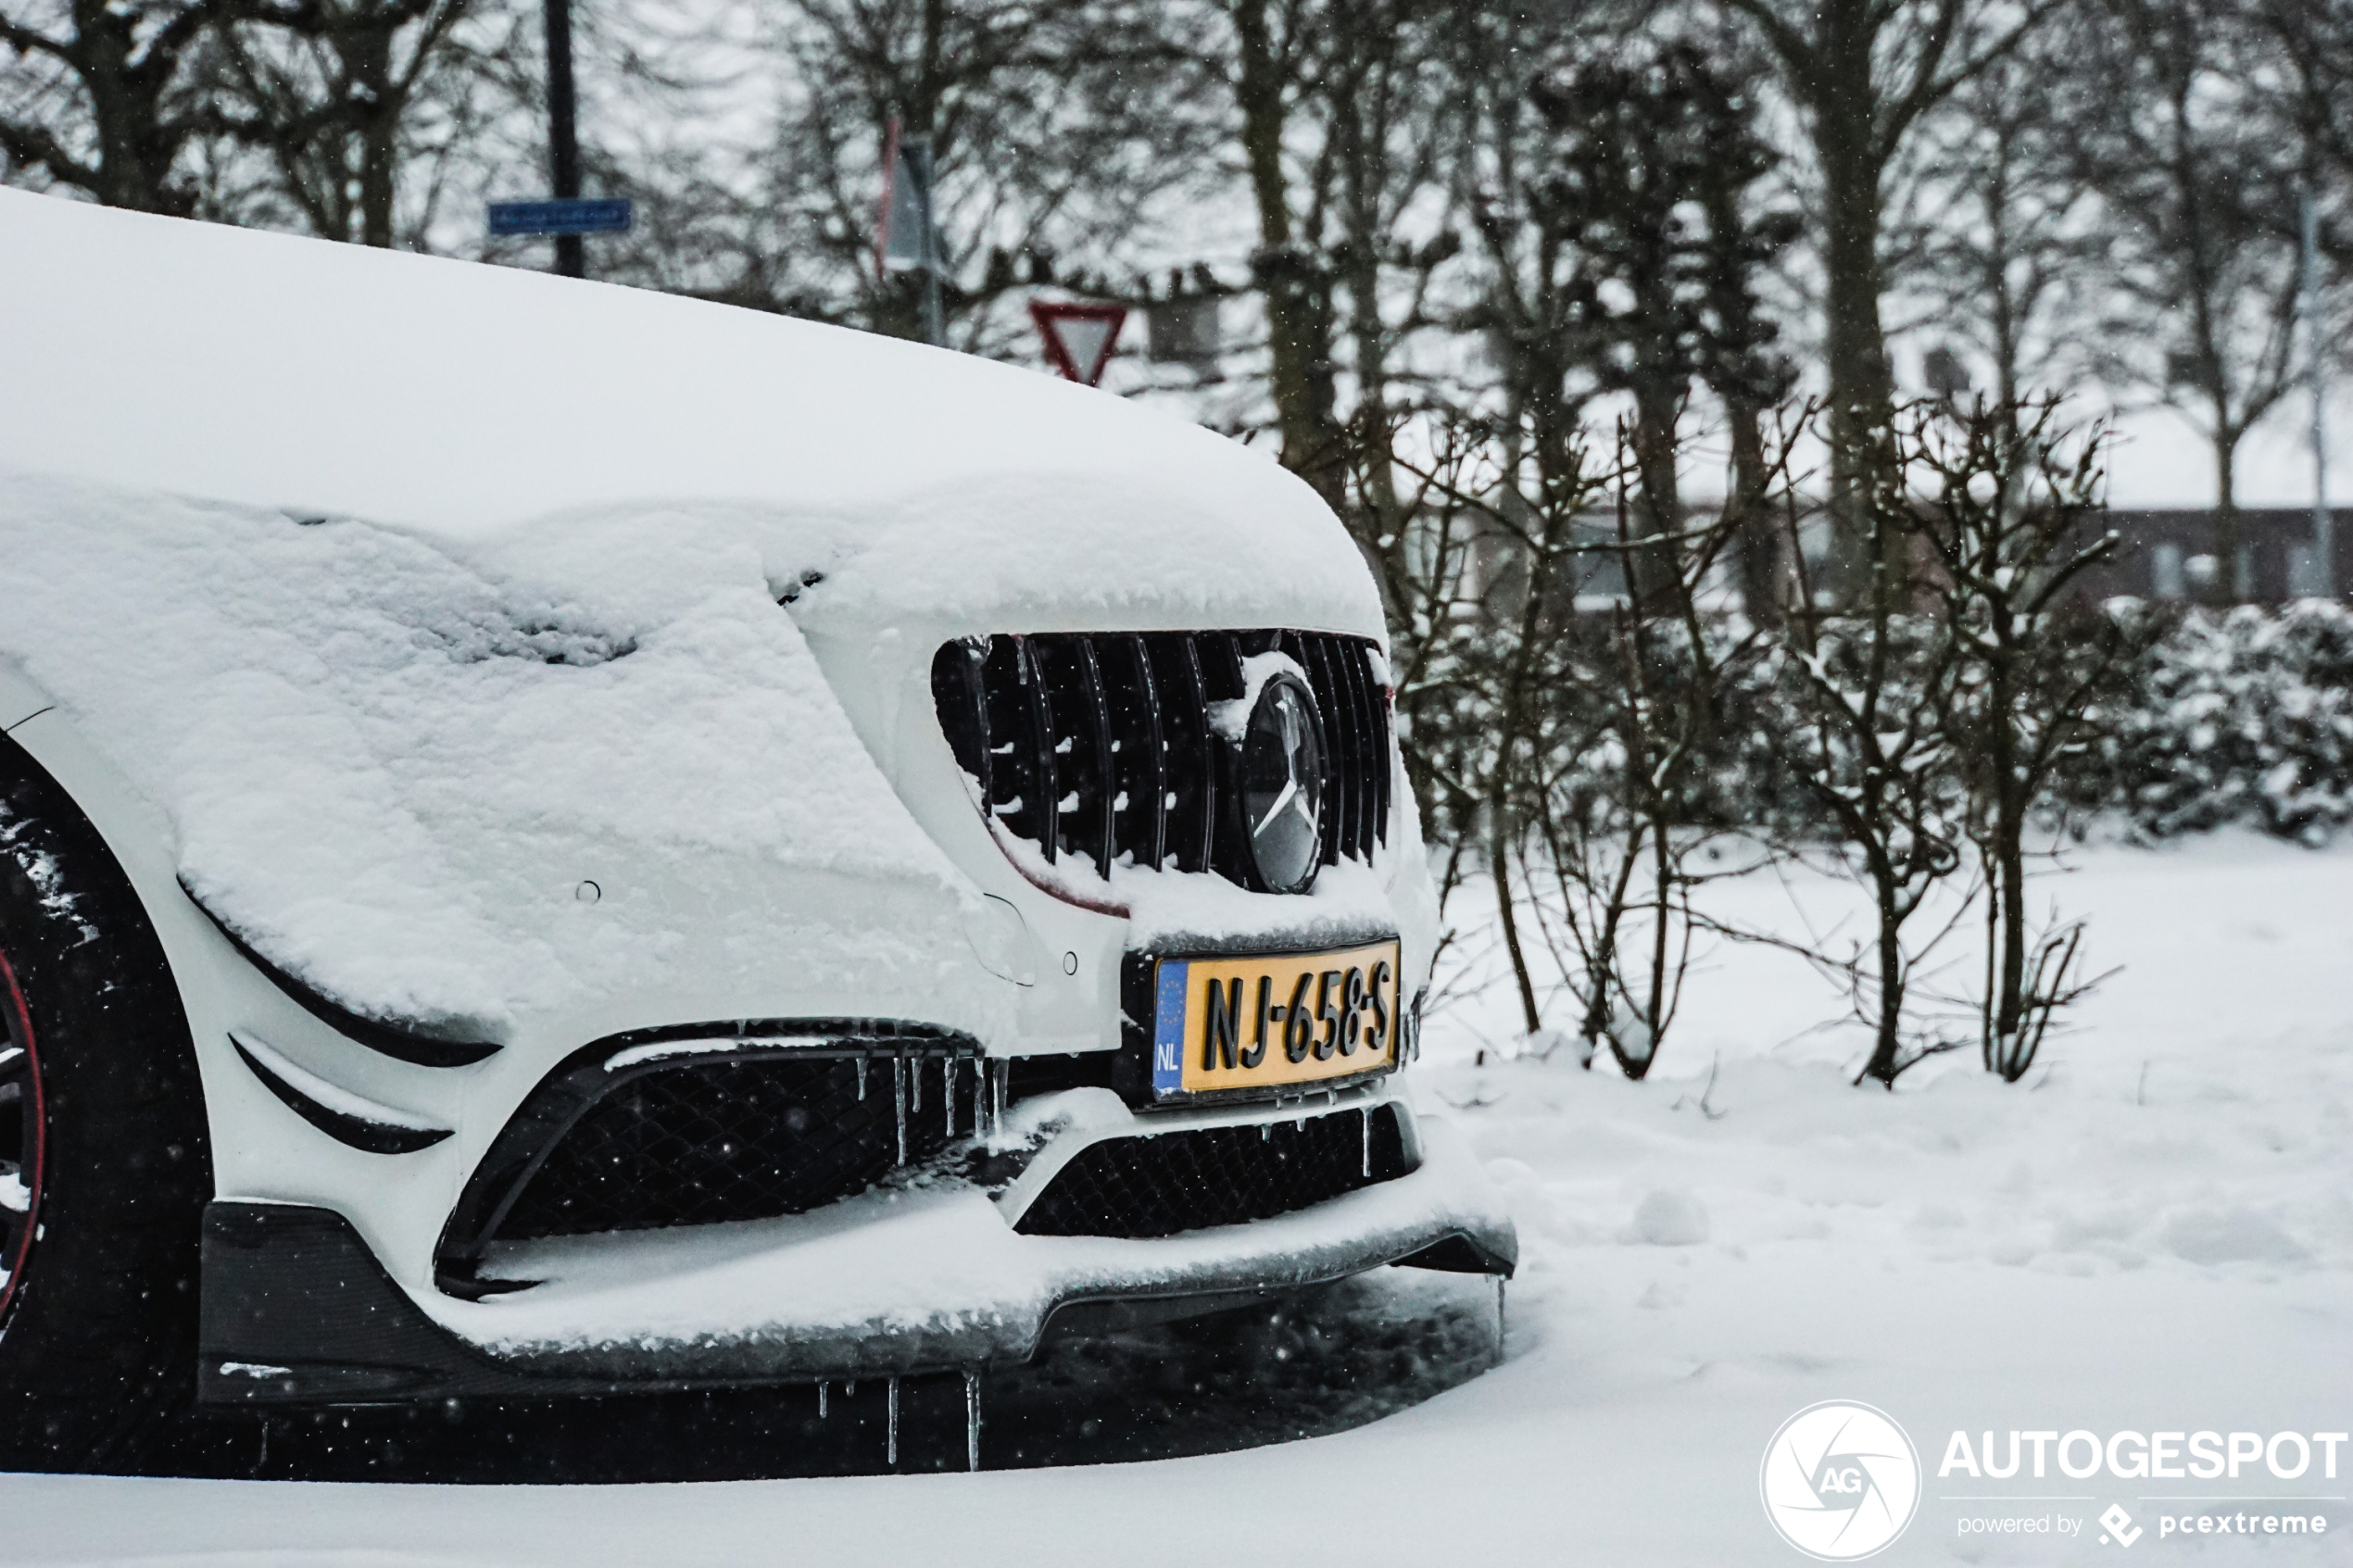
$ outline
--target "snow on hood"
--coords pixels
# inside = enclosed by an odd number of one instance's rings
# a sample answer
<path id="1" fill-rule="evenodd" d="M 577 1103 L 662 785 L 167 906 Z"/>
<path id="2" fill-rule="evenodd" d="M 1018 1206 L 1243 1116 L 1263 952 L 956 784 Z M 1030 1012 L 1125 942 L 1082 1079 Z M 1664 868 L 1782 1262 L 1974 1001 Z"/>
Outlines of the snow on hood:
<path id="1" fill-rule="evenodd" d="M 737 943 L 746 970 L 773 963 L 781 932 L 852 1000 L 860 985 L 969 960 L 960 919 L 971 888 L 905 812 L 849 724 L 779 596 L 816 571 L 824 584 L 794 610 L 834 632 L 911 617 L 1016 630 L 1037 607 L 1108 625 L 1285 624 L 1380 634 L 1376 592 L 1330 511 L 1263 452 L 1031 371 L 811 323 L 572 280 L 100 209 L 0 190 L 0 643 L 169 819 L 182 879 L 266 957 L 365 1013 L 508 1030 L 532 1015 L 595 1016 L 599 997 L 652 995 L 686 948 Z M 606 901 L 585 919 L 573 889 L 601 875 Z"/>
<path id="2" fill-rule="evenodd" d="M 937 912 L 887 939 L 856 917 L 872 910 L 886 930 L 909 916 L 871 897 L 840 904 L 838 961 L 878 951 L 918 964 L 924 947 L 956 952 L 964 880 L 907 815 L 840 710 L 798 629 L 769 594 L 757 554 L 731 531 L 675 519 L 662 536 L 606 537 L 596 572 L 572 558 L 543 579 L 519 538 L 476 558 L 397 528 L 197 502 L 0 471 L 0 650 L 15 658 L 170 821 L 181 875 L 198 898 L 275 962 L 372 1015 L 506 1030 L 520 1019 L 655 983 L 648 972 L 729 922 L 682 922 L 677 883 L 745 895 L 736 925 L 773 927 L 802 896 L 855 884 L 912 888 Z M 593 914 L 580 895 L 589 880 L 600 884 Z"/>
<path id="3" fill-rule="evenodd" d="M 10 372 L 0 384 L 0 464 L 313 515 L 350 515 L 457 537 L 537 519 L 572 530 L 587 515 L 633 517 L 650 529 L 681 505 L 728 511 L 762 543 L 772 572 L 844 568 L 845 583 L 878 614 L 1035 602 L 1217 616 L 1227 624 L 1282 624 L 1381 634 L 1374 585 L 1327 508 L 1268 456 L 1162 413 L 1038 372 L 809 321 L 542 274 L 96 208 L 63 199 L 0 190 L 0 320 Z"/>

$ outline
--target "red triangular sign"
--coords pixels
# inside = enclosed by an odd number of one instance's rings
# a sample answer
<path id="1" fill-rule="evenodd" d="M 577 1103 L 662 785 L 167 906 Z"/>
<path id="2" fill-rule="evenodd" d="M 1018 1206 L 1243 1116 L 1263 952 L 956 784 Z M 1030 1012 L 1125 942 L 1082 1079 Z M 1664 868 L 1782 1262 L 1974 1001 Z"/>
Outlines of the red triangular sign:
<path id="1" fill-rule="evenodd" d="M 1127 313 L 1126 307 L 1114 304 L 1053 303 L 1032 300 L 1028 309 L 1040 333 L 1048 361 L 1063 377 L 1089 386 L 1097 385 L 1114 347 Z"/>

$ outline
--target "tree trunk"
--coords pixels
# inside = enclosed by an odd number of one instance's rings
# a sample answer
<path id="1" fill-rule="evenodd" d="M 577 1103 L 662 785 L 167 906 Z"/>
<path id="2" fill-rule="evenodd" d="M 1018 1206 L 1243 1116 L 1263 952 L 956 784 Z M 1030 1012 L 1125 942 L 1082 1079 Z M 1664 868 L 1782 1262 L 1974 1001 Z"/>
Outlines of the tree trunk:
<path id="1" fill-rule="evenodd" d="M 1333 315 L 1330 286 L 1320 263 L 1295 242 L 1282 157 L 1287 119 L 1285 89 L 1269 29 L 1269 0 L 1238 0 L 1232 13 L 1239 51 L 1237 94 L 1243 152 L 1259 220 L 1260 243 L 1251 265 L 1267 316 L 1271 363 L 1270 386 L 1282 439 L 1281 461 L 1337 507 L 1345 500 L 1345 447 L 1336 420 L 1332 358 Z"/>
<path id="2" fill-rule="evenodd" d="M 1363 454 L 1361 468 L 1363 521 L 1366 526 L 1365 543 L 1378 548 L 1379 538 L 1397 532 L 1399 508 L 1392 454 L 1392 415 L 1387 400 L 1386 333 L 1374 293 L 1377 276 L 1351 279 L 1351 334 L 1354 343 L 1359 392 L 1354 420 Z M 1378 269 L 1366 266 L 1361 271 L 1375 274 Z"/>
<path id="3" fill-rule="evenodd" d="M 125 6 L 75 6 L 80 48 L 75 69 L 89 94 L 98 151 L 92 194 L 102 205 L 184 217 L 194 205 L 190 194 L 172 188 L 169 178 L 180 141 L 161 125 L 161 91 L 175 61 L 152 58 L 132 65 L 139 16 Z"/>
<path id="4" fill-rule="evenodd" d="M 1642 533 L 1661 539 L 1679 532 L 1682 522 L 1676 442 L 1680 399 L 1664 386 L 1638 387 L 1633 448 L 1642 498 Z M 1642 615 L 1657 615 L 1672 610 L 1674 547 L 1661 543 L 1627 552 L 1626 569 L 1629 600 Z"/>
<path id="5" fill-rule="evenodd" d="M 1991 741 L 1994 814 L 1994 866 L 1995 885 L 1987 891 L 1999 904 L 1999 990 L 1994 1001 L 1994 1032 L 2006 1078 L 2012 1076 L 2007 1066 L 2011 1043 L 2020 1032 L 2023 1016 L 2027 909 L 2023 865 L 2024 816 L 2028 801 L 2018 773 L 2019 735 L 2017 730 L 2015 683 L 2006 659 L 1997 658 L 1990 673 L 1987 710 L 1992 720 Z"/>
<path id="6" fill-rule="evenodd" d="M 1504 672 L 1496 755 L 1488 789 L 1490 856 L 1504 940 L 1521 1000 L 1527 1032 L 1531 1035 L 1541 1028 L 1541 1015 L 1525 950 L 1519 935 L 1509 877 L 1509 861 L 1518 841 L 1512 809 L 1519 748 L 1531 729 L 1529 715 L 1537 659 L 1537 641 L 1544 627 L 1551 573 L 1558 559 L 1555 548 L 1567 523 L 1556 513 L 1546 512 L 1532 547 L 1526 548 L 1527 575 L 1518 609 L 1516 639 Z"/>
<path id="7" fill-rule="evenodd" d="M 2217 419 L 2212 438 L 2217 477 L 2217 499 L 2214 516 L 2213 546 L 2219 566 L 2212 596 L 2221 604 L 2243 602 L 2255 596 L 2251 572 L 2241 571 L 2245 553 L 2239 512 L 2235 498 L 2234 460 L 2239 433 L 2221 418 Z M 2219 414 L 2221 399 L 2215 399 Z"/>
<path id="8" fill-rule="evenodd" d="M 1731 466 L 1730 514 L 1743 607 L 1751 622 L 1761 627 L 1779 627 L 1783 618 L 1783 578 L 1780 534 L 1767 503 L 1770 476 L 1763 447 L 1761 409 L 1745 403 L 1728 404 Z"/>
<path id="9" fill-rule="evenodd" d="M 1498 902 L 1503 935 L 1523 1010 L 1526 1035 L 1534 1035 L 1541 1027 L 1541 1014 L 1530 971 L 1519 935 L 1509 870 L 1510 852 L 1513 831 L 1504 793 L 1508 784 L 1499 784 L 1490 798 L 1490 851 L 1491 873 Z"/>
<path id="10" fill-rule="evenodd" d="M 2003 822 L 1998 824 L 1995 850 L 2001 926 L 2001 986 L 1995 1018 L 1997 1038 L 2014 1043 L 2024 1022 L 2027 909 L 2023 866 L 2022 825 L 2018 812 L 2006 807 Z"/>
<path id="11" fill-rule="evenodd" d="M 1870 1079 L 1892 1090 L 1900 1070 L 1901 1026 L 1905 991 L 1904 957 L 1900 935 L 1900 922 L 1895 914 L 1898 894 L 1881 876 L 1875 881 L 1879 909 L 1878 970 L 1880 995 L 1874 1049 L 1856 1083 Z"/>
<path id="12" fill-rule="evenodd" d="M 1829 383 L 1834 586 L 1844 597 L 1856 598 L 1869 576 L 1886 583 L 1889 571 L 1871 572 L 1866 558 L 1870 533 L 1866 516 L 1871 492 L 1890 466 L 1887 428 L 1892 418 L 1893 388 L 1880 310 L 1883 277 L 1880 255 L 1882 168 L 1871 110 L 1869 32 L 1853 6 L 1833 8 L 1826 73 L 1834 82 L 1853 84 L 1850 92 L 1828 94 L 1815 104 L 1813 135 L 1824 189 L 1825 363 Z"/>
<path id="13" fill-rule="evenodd" d="M 1377 171 L 1365 166 L 1369 156 L 1358 139 L 1351 150 L 1351 201 L 1345 282 L 1349 302 L 1348 332 L 1353 345 L 1358 401 L 1353 418 L 1359 458 L 1355 467 L 1361 494 L 1356 498 L 1358 516 L 1343 508 L 1342 517 L 1359 526 L 1361 543 L 1378 550 L 1384 536 L 1402 535 L 1394 474 L 1392 415 L 1387 399 L 1389 340 L 1378 299 L 1379 276 Z"/>

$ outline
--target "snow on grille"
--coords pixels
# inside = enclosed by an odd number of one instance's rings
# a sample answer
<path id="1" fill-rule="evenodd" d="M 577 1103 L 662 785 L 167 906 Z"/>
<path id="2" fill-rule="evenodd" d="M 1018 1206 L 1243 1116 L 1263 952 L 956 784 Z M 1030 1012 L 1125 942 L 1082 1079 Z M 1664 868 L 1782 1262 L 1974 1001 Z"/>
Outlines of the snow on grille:
<path id="1" fill-rule="evenodd" d="M 1362 1110 L 1328 1112 L 1290 1121 L 1202 1128 L 1106 1139 L 1088 1147 L 1065 1165 L 1016 1224 L 1022 1234 L 1147 1238 L 1290 1214 L 1352 1191 L 1408 1173 L 1395 1108 L 1384 1105 Z"/>

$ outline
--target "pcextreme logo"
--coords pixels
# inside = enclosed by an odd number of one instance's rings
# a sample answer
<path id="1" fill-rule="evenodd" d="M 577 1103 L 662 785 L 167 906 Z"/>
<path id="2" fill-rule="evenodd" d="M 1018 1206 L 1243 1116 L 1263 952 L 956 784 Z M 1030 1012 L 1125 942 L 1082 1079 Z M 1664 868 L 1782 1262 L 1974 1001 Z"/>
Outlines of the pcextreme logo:
<path id="1" fill-rule="evenodd" d="M 1825 1401 L 1804 1409 L 1785 1422 L 1768 1442 L 1760 1471 L 1760 1491 L 1767 1516 L 1788 1544 L 1819 1562 L 1850 1562 L 1872 1556 L 1898 1538 L 1914 1518 L 1920 1499 L 1921 1466 L 1915 1448 L 1900 1425 L 1876 1407 L 1847 1401 Z"/>

